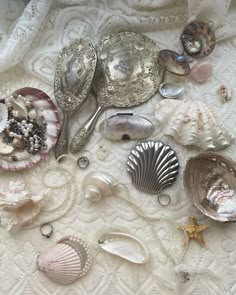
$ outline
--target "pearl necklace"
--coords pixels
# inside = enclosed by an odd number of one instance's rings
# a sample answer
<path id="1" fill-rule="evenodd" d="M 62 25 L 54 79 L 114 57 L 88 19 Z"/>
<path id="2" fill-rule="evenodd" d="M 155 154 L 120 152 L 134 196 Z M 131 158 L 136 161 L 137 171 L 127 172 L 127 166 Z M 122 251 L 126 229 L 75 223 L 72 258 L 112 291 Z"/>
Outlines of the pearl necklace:
<path id="1" fill-rule="evenodd" d="M 115 185 L 114 190 L 115 188 L 115 196 L 116 196 L 127 202 L 132 209 L 137 213 L 137 215 L 144 219 L 148 224 L 152 230 L 153 234 L 158 242 L 164 255 L 172 261 L 174 265 L 176 265 L 180 264 L 183 260 L 188 248 L 189 244 L 189 239 L 186 231 L 183 225 L 179 222 L 171 218 L 165 217 L 160 218 L 156 217 L 152 217 L 148 216 L 139 204 L 131 197 L 128 185 L 118 183 L 120 184 Z M 173 224 L 180 227 L 183 231 L 185 236 L 185 245 L 183 250 L 178 260 L 176 261 L 174 257 L 170 254 L 169 250 L 165 247 L 161 240 L 156 231 L 155 225 L 154 223 L 155 221 L 172 223 Z M 126 196 L 122 196 L 122 190 L 124 190 Z"/>

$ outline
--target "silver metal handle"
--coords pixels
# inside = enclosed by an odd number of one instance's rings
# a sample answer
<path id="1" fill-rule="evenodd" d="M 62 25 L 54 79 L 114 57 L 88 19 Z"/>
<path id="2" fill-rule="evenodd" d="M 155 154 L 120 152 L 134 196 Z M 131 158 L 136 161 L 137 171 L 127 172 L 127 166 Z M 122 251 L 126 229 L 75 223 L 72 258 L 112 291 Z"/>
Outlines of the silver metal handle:
<path id="1" fill-rule="evenodd" d="M 100 105 L 86 122 L 83 127 L 80 128 L 72 140 L 70 147 L 70 151 L 73 153 L 75 153 L 81 150 L 84 146 L 88 140 L 97 120 L 99 116 L 103 111 L 104 110 Z"/>
<path id="2" fill-rule="evenodd" d="M 69 119 L 69 115 L 68 113 L 64 113 L 63 122 L 61 130 L 56 144 L 55 151 L 55 157 L 57 158 L 63 154 L 66 154 L 68 151 L 68 129 Z"/>

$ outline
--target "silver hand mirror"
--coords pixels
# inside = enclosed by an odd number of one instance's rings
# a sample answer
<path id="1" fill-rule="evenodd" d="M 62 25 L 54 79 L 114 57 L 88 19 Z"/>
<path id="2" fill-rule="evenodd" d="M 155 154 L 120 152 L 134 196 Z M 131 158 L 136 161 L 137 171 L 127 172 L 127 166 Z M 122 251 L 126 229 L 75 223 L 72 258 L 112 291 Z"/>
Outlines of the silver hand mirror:
<path id="1" fill-rule="evenodd" d="M 158 59 L 159 49 L 155 42 L 143 35 L 131 32 L 122 32 L 117 34 L 113 34 L 104 38 L 97 47 L 98 62 L 93 84 L 93 87 L 97 95 L 97 108 L 90 118 L 86 122 L 82 128 L 78 131 L 72 141 L 70 148 L 72 153 L 79 151 L 84 146 L 87 141 L 100 114 L 106 109 L 114 107 L 121 108 L 126 108 L 136 106 L 145 102 L 154 95 L 158 88 L 162 77 L 162 68 L 159 64 Z"/>
<path id="2" fill-rule="evenodd" d="M 67 153 L 68 145 L 68 128 L 69 118 L 73 112 L 75 112 L 85 101 L 90 90 L 96 66 L 97 60 L 96 52 L 91 43 L 83 39 L 79 39 L 71 42 L 71 43 L 63 48 L 59 55 L 57 60 L 54 84 L 55 97 L 63 112 L 64 117 L 62 126 L 55 150 L 55 154 L 56 158 L 63 154 Z"/>

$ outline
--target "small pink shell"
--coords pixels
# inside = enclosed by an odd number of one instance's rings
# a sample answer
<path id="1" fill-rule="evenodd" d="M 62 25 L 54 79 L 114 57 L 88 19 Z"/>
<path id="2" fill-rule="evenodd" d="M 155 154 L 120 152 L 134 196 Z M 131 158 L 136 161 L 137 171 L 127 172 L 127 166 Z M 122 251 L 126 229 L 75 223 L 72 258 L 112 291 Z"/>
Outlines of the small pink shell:
<path id="1" fill-rule="evenodd" d="M 91 255 L 86 243 L 82 240 L 72 236 L 68 236 L 61 239 L 56 244 L 51 247 L 44 253 L 38 256 L 36 262 L 38 270 L 43 272 L 53 281 L 62 285 L 66 285 L 70 284 L 87 273 L 91 266 Z"/>
<path id="2" fill-rule="evenodd" d="M 47 141 L 46 139 L 47 149 L 42 151 L 38 154 L 34 155 L 29 155 L 27 159 L 16 161 L 9 161 L 8 156 L 4 156 L 0 158 L 0 169 L 7 171 L 15 171 L 33 167 L 37 163 L 42 160 L 45 160 L 50 150 L 55 146 L 59 132 L 60 128 L 59 117 L 57 109 L 55 105 L 48 95 L 40 89 L 27 87 L 19 89 L 14 92 L 23 96 L 30 96 L 31 101 L 33 102 L 36 108 L 39 115 L 44 117 L 47 124 L 47 134 L 46 132 Z"/>

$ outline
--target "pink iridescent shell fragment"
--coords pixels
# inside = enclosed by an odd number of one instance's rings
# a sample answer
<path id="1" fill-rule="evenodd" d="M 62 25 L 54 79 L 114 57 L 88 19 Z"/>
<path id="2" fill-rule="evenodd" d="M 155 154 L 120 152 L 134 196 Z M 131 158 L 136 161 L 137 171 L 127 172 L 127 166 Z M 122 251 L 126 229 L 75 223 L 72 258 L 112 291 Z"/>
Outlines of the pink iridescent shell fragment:
<path id="1" fill-rule="evenodd" d="M 184 182 L 187 194 L 192 200 L 195 206 L 205 215 L 213 219 L 221 222 L 236 221 L 236 162 L 230 159 L 213 152 L 206 152 L 188 160 L 185 168 L 184 177 Z"/>
<path id="2" fill-rule="evenodd" d="M 38 255 L 36 263 L 38 270 L 43 272 L 48 277 L 55 282 L 62 285 L 67 285 L 72 283 L 83 276 L 88 272 L 90 268 L 92 263 L 92 259 L 90 250 L 87 245 L 85 241 L 76 237 L 71 236 L 67 236 L 58 241 L 55 245 L 52 246 L 42 254 Z"/>
<path id="3" fill-rule="evenodd" d="M 3 149 L 3 153 L 0 152 L 0 169 L 7 171 L 15 171 L 30 168 L 42 160 L 45 160 L 49 152 L 54 146 L 56 143 L 59 131 L 60 130 L 59 117 L 56 107 L 53 102 L 48 95 L 41 90 L 35 88 L 28 87 L 17 90 L 12 95 L 3 100 L 6 104 L 10 104 L 13 108 L 12 115 L 18 117 L 26 116 L 27 114 L 29 120 L 39 120 L 43 117 L 46 124 L 45 141 L 45 148 L 40 151 L 39 153 L 33 154 L 28 153 L 24 146 L 23 142 L 19 139 L 14 139 L 13 146 L 17 147 L 11 152 L 10 146 L 5 145 L 1 138 L 0 142 Z M 27 110 L 20 100 L 13 98 L 18 95 L 28 103 L 32 104 L 33 108 L 27 112 Z"/>

